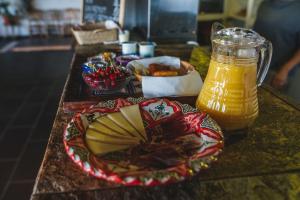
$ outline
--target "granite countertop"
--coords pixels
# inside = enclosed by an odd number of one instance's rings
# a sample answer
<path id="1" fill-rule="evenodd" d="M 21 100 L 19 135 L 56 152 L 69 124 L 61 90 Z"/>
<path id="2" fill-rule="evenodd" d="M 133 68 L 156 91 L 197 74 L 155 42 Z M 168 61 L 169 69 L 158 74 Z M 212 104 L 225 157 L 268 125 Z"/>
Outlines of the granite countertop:
<path id="1" fill-rule="evenodd" d="M 226 199 L 241 199 L 241 195 L 249 199 L 300 199 L 300 136 L 299 132 L 300 124 L 300 111 L 298 107 L 288 103 L 284 98 L 280 98 L 272 93 L 269 88 L 265 87 L 258 90 L 258 94 L 260 113 L 258 118 L 252 127 L 240 133 L 225 133 L 225 147 L 217 162 L 216 162 L 207 170 L 201 172 L 196 176 L 188 180 L 181 182 L 164 186 L 150 187 L 126 187 L 94 178 L 79 169 L 71 160 L 65 152 L 64 146 L 62 142 L 63 138 L 63 131 L 66 124 L 73 114 L 63 113 L 63 102 L 67 87 L 65 87 L 43 161 L 35 183 L 32 199 L 126 199 L 213 199 L 217 198 Z"/>

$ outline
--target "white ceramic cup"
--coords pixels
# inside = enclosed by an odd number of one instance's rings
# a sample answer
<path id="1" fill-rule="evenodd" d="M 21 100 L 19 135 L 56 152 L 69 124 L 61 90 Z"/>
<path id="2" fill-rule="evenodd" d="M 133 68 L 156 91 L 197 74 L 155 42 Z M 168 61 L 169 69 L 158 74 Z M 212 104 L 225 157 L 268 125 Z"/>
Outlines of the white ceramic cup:
<path id="1" fill-rule="evenodd" d="M 135 42 L 123 42 L 122 45 L 122 54 L 125 55 L 129 55 L 136 54 L 137 50 L 137 43 Z"/>
<path id="2" fill-rule="evenodd" d="M 128 30 L 124 30 L 123 32 L 119 32 L 118 39 L 119 37 L 119 43 L 128 42 L 129 41 L 130 33 Z"/>
<path id="3" fill-rule="evenodd" d="M 139 53 L 140 57 L 144 58 L 149 57 L 153 57 L 154 55 L 154 51 L 156 44 L 153 42 L 142 42 L 140 43 L 139 44 Z"/>

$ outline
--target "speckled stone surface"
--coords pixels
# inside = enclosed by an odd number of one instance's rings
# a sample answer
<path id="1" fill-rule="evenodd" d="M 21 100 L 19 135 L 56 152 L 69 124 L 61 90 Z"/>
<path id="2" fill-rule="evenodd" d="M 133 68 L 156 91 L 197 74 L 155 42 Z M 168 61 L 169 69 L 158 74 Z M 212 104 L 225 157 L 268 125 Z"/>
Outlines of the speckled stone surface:
<path id="1" fill-rule="evenodd" d="M 169 199 L 180 200 L 205 199 L 209 200 L 214 199 L 222 199 L 226 200 L 239 199 L 257 199 L 268 200 L 272 199 L 274 200 L 289 199 L 293 200 L 299 199 L 299 187 L 300 175 L 296 173 L 292 173 L 290 174 L 268 175 L 256 177 L 251 177 L 235 178 L 228 180 L 202 181 L 194 179 L 193 180 L 167 186 L 147 188 L 138 188 L 132 187 L 98 191 L 79 191 L 67 193 L 44 194 L 36 195 L 31 199 L 49 200 L 78 199 L 93 199 L 116 200 L 122 199 L 127 200 L 137 199 L 142 200 L 148 200 Z"/>
<path id="2" fill-rule="evenodd" d="M 275 199 L 300 199 L 300 113 L 299 108 L 294 107 L 274 95 L 266 89 L 260 88 L 258 94 L 260 110 L 260 115 L 253 126 L 247 130 L 237 133 L 225 133 L 225 148 L 218 161 L 205 171 L 201 172 L 190 180 L 170 185 L 147 188 L 148 187 L 125 187 L 94 178 L 81 171 L 71 160 L 65 152 L 62 140 L 63 131 L 65 125 L 72 115 L 63 113 L 61 101 L 44 158 L 39 172 L 36 181 L 32 197 L 33 200 L 40 199 Z"/>

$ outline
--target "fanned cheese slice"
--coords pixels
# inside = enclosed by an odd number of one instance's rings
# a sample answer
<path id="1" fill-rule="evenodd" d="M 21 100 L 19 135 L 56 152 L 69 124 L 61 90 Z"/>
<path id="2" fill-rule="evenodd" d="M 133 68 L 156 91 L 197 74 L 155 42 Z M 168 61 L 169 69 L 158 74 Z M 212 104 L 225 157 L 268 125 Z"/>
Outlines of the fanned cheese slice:
<path id="1" fill-rule="evenodd" d="M 96 119 L 99 123 L 108 127 L 118 133 L 124 136 L 131 137 L 133 137 L 124 129 L 123 129 L 119 126 L 113 121 L 106 116 L 102 117 L 100 117 Z"/>
<path id="2" fill-rule="evenodd" d="M 89 128 L 88 128 L 86 132 L 86 139 L 93 140 L 105 143 L 114 144 L 125 145 L 123 144 L 130 145 L 134 145 L 139 143 L 139 141 L 138 140 L 134 140 L 130 139 L 122 138 L 115 137 L 108 135 L 102 133 Z"/>
<path id="3" fill-rule="evenodd" d="M 144 127 L 142 118 L 140 112 L 139 105 L 137 104 L 133 105 L 120 108 L 120 110 L 122 114 L 135 129 L 140 133 L 143 138 L 147 138 L 145 129 Z"/>
<path id="4" fill-rule="evenodd" d="M 124 117 L 120 112 L 114 112 L 116 113 L 111 113 L 106 116 L 109 118 L 122 128 L 129 132 L 130 133 L 134 136 L 135 136 L 143 140 L 145 139 L 142 137 L 141 136 L 138 132 Z"/>
<path id="5" fill-rule="evenodd" d="M 127 133 L 127 135 L 123 135 L 116 131 L 110 128 L 107 128 L 109 127 L 102 124 L 97 121 L 89 125 L 89 128 L 96 130 L 107 135 L 108 135 L 121 138 L 128 138 L 135 139 L 135 138 L 138 139 L 136 137 L 134 138 L 132 136 Z"/>
<path id="6" fill-rule="evenodd" d="M 133 145 L 116 145 L 108 144 L 92 140 L 87 139 L 86 142 L 88 147 L 91 151 L 93 154 L 97 155 L 101 155 L 112 152 L 117 151 L 118 151 L 130 148 Z"/>

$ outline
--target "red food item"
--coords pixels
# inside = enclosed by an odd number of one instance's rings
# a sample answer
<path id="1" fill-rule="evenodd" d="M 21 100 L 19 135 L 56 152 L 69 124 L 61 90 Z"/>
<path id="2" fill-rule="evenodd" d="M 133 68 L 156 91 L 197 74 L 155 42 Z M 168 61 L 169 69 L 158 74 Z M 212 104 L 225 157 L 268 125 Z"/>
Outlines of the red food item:
<path id="1" fill-rule="evenodd" d="M 121 84 L 123 84 L 123 81 L 125 81 L 125 78 L 131 74 L 126 72 L 126 68 L 123 68 L 117 65 L 114 65 L 114 63 L 110 63 L 112 64 L 108 66 L 104 66 L 97 65 L 97 70 L 90 74 L 88 73 L 84 73 L 83 76 L 84 81 L 91 87 L 93 88 L 102 89 L 112 89 L 112 87 L 116 87 Z"/>
<path id="2" fill-rule="evenodd" d="M 116 78 L 116 74 L 112 73 L 114 74 L 110 74 L 109 76 L 110 80 L 115 80 Z"/>
<path id="3" fill-rule="evenodd" d="M 112 67 L 107 67 L 106 70 L 107 74 L 108 73 L 111 71 Z"/>
<path id="4" fill-rule="evenodd" d="M 115 80 L 111 81 L 111 86 L 114 87 L 116 86 L 116 82 L 114 81 Z"/>
<path id="5" fill-rule="evenodd" d="M 84 77 L 86 81 L 91 81 L 92 79 L 92 77 L 88 75 L 87 75 Z"/>
<path id="6" fill-rule="evenodd" d="M 98 75 L 96 73 L 94 73 L 89 76 L 92 76 L 90 77 L 94 79 L 98 78 Z"/>
<path id="7" fill-rule="evenodd" d="M 88 84 L 93 88 L 95 88 L 99 86 L 99 82 L 95 80 L 91 79 L 91 80 L 86 81 L 90 83 Z"/>
<path id="8" fill-rule="evenodd" d="M 98 69 L 97 74 L 98 76 L 103 77 L 105 76 L 105 71 L 104 73 L 103 69 L 99 68 L 101 69 Z"/>
<path id="9" fill-rule="evenodd" d="M 105 72 L 103 71 L 101 71 L 100 74 L 101 77 L 105 77 Z"/>
<path id="10" fill-rule="evenodd" d="M 111 86 L 111 80 L 107 78 L 105 80 L 104 78 L 104 83 L 107 88 Z"/>

